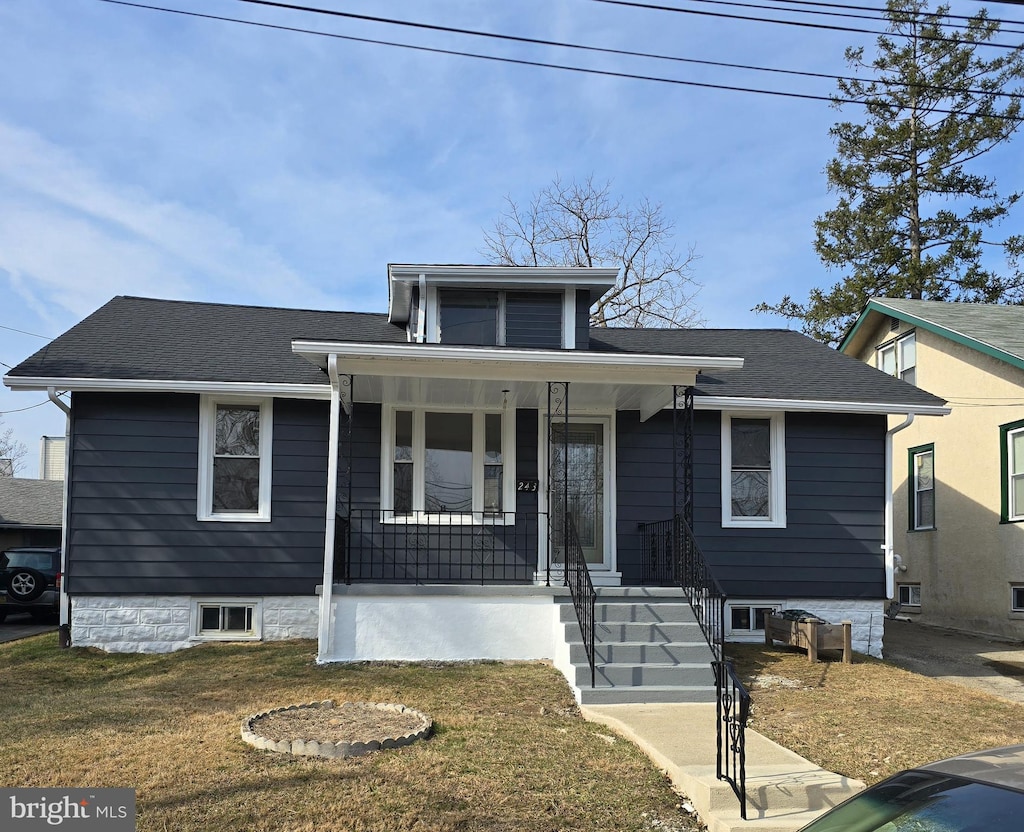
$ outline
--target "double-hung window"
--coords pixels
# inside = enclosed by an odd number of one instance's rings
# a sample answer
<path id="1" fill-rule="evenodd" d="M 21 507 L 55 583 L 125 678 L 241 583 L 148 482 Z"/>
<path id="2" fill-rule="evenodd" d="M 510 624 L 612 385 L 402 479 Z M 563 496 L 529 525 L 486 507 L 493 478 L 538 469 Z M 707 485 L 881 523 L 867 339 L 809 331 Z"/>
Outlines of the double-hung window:
<path id="1" fill-rule="evenodd" d="M 890 375 L 895 376 L 911 384 L 916 384 L 916 333 L 912 332 L 902 337 L 878 347 L 876 353 L 876 364 L 878 368 Z"/>
<path id="2" fill-rule="evenodd" d="M 909 530 L 930 530 L 935 528 L 935 488 L 934 465 L 934 445 L 930 444 L 909 449 L 909 470 L 908 475 L 910 503 L 909 510 Z"/>
<path id="3" fill-rule="evenodd" d="M 742 415 L 722 413 L 722 517 L 723 527 L 786 527 L 785 433 L 784 413 Z"/>
<path id="4" fill-rule="evenodd" d="M 1001 521 L 1006 522 L 1017 522 L 1024 521 L 1024 420 L 1000 426 L 1001 492 Z"/>
<path id="5" fill-rule="evenodd" d="M 200 405 L 198 504 L 197 516 L 201 520 L 244 521 L 269 521 L 271 512 L 272 400 L 243 400 L 202 397 Z"/>
<path id="6" fill-rule="evenodd" d="M 382 504 L 385 520 L 411 518 L 428 522 L 431 517 L 466 520 L 502 517 L 514 510 L 514 479 L 513 462 L 514 420 L 508 413 L 473 411 L 439 411 L 416 408 L 393 407 L 384 409 L 382 468 Z"/>

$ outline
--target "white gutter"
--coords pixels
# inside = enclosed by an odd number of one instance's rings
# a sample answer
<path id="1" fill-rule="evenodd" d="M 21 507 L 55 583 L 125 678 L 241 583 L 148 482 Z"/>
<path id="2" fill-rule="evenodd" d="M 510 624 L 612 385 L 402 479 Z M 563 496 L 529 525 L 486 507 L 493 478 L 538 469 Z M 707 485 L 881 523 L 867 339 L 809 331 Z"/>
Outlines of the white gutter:
<path id="1" fill-rule="evenodd" d="M 340 385 L 336 354 L 329 354 L 328 359 L 328 373 L 330 381 L 331 393 L 329 416 L 329 430 L 325 536 L 323 578 L 319 607 L 317 663 L 324 663 L 328 658 L 330 651 L 332 620 L 331 616 L 334 573 L 335 539 L 337 504 L 338 454 L 340 425 Z"/>
<path id="2" fill-rule="evenodd" d="M 184 393 L 209 393 L 227 395 L 275 396 L 299 399 L 326 400 L 330 397 L 330 387 L 324 384 L 239 382 L 138 379 L 128 379 L 27 377 L 7 375 L 3 377 L 3 383 L 13 390 L 41 390 L 56 389 L 89 392 L 161 392 Z"/>
<path id="3" fill-rule="evenodd" d="M 895 591 L 895 567 L 893 513 L 893 436 L 913 424 L 916 414 L 910 411 L 902 423 L 888 430 L 885 437 L 885 492 L 884 541 L 883 548 L 885 564 L 886 598 L 893 599 Z"/>
<path id="4" fill-rule="evenodd" d="M 71 433 L 71 408 L 59 398 L 55 387 L 49 387 L 47 391 L 48 399 L 65 412 L 65 451 L 64 480 L 62 488 L 62 509 L 60 565 L 61 583 L 59 594 L 59 642 L 62 647 L 70 647 L 70 600 L 67 591 L 67 570 L 69 498 L 71 472 L 70 467 L 72 454 Z"/>
<path id="5" fill-rule="evenodd" d="M 694 397 L 694 409 L 699 410 L 726 410 L 730 411 L 751 410 L 785 411 L 790 412 L 823 412 L 890 415 L 911 413 L 916 415 L 943 416 L 951 413 L 951 407 L 936 405 L 904 404 L 877 402 L 779 399 L 698 395 Z"/>

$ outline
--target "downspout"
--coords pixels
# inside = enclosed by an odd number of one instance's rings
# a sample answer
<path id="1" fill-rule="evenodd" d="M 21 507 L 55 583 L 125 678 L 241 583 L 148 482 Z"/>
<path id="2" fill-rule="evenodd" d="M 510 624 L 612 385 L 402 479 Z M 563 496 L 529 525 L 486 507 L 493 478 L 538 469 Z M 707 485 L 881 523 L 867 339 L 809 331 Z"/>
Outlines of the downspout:
<path id="1" fill-rule="evenodd" d="M 62 497 L 61 548 L 60 562 L 61 584 L 59 592 L 59 643 L 62 648 L 71 647 L 70 622 L 70 600 L 67 591 L 67 562 L 68 548 L 67 544 L 69 509 L 70 473 L 72 452 L 71 437 L 71 408 L 58 397 L 55 387 L 49 387 L 47 391 L 48 399 L 65 412 L 65 461 Z"/>
<path id="2" fill-rule="evenodd" d="M 885 491 L 884 542 L 883 547 L 885 563 L 886 597 L 891 600 L 895 593 L 895 567 L 893 513 L 893 436 L 911 425 L 915 418 L 915 413 L 910 412 L 903 422 L 887 431 L 885 441 Z"/>
<path id="3" fill-rule="evenodd" d="M 327 367 L 331 390 L 329 425 L 328 458 L 323 579 L 319 607 L 317 664 L 326 662 L 330 654 L 331 631 L 332 625 L 331 616 L 333 595 L 338 467 L 338 454 L 340 427 L 340 387 L 337 363 L 337 354 L 328 354 Z"/>

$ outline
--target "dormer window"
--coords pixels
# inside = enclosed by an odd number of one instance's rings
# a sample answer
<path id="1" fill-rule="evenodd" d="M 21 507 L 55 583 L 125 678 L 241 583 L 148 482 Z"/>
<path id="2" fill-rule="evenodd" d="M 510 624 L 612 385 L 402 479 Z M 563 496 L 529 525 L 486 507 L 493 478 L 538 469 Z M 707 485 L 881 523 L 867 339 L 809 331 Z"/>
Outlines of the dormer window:
<path id="1" fill-rule="evenodd" d="M 469 291 L 458 289 L 441 289 L 438 293 L 440 316 L 440 342 L 447 344 L 494 346 L 502 343 L 500 321 L 501 292 L 495 291 Z"/>

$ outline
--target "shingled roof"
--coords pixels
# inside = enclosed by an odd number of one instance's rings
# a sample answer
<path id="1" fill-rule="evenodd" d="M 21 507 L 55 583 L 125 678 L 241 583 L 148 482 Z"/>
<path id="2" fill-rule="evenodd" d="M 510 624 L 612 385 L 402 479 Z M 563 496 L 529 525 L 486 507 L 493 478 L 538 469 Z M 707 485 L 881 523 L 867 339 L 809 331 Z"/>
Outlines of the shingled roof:
<path id="1" fill-rule="evenodd" d="M 864 337 L 861 333 L 873 329 L 868 320 L 877 320 L 879 316 L 897 318 L 1024 369 L 1024 306 L 977 303 L 967 303 L 906 299 L 873 298 L 867 305 L 839 348 L 853 353 L 857 348 L 846 349 Z"/>
<path id="2" fill-rule="evenodd" d="M 10 371 L 8 378 L 153 380 L 327 385 L 325 373 L 291 351 L 292 340 L 408 345 L 405 329 L 389 324 L 384 314 L 319 311 L 117 297 Z M 590 337 L 590 353 L 624 353 L 713 357 L 736 356 L 745 359 L 744 369 L 707 372 L 698 377 L 697 394 L 705 396 L 829 402 L 856 402 L 897 405 L 902 408 L 942 406 L 942 400 L 790 330 L 772 329 L 592 329 Z"/>
<path id="3" fill-rule="evenodd" d="M 0 528 L 60 528 L 62 524 L 63 496 L 63 482 L 56 480 L 42 480 L 7 477 L 0 477 Z"/>

